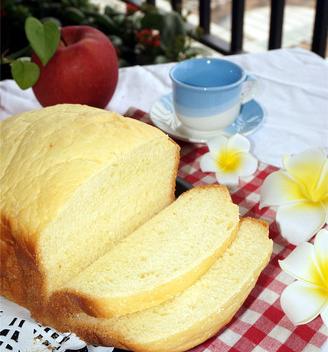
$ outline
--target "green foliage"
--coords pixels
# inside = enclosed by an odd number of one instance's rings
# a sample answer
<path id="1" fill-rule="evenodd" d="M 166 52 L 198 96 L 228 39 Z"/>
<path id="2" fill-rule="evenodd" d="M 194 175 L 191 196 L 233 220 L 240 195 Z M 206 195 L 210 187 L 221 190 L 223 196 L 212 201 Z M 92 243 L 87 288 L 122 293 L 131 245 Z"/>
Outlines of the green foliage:
<path id="1" fill-rule="evenodd" d="M 141 24 L 142 28 L 149 28 L 161 30 L 164 28 L 164 16 L 157 12 L 152 11 L 147 13 L 145 13 L 141 20 Z"/>
<path id="2" fill-rule="evenodd" d="M 10 64 L 11 68 L 11 72 L 14 79 L 21 89 L 26 89 L 32 87 L 37 81 L 39 77 L 40 73 L 39 67 L 35 64 L 35 63 L 23 60 L 15 60 Z"/>
<path id="3" fill-rule="evenodd" d="M 86 15 L 79 9 L 72 7 L 67 7 L 65 10 L 65 15 L 64 13 L 65 18 L 67 21 L 72 23 L 73 24 L 77 24 L 77 25 L 81 23 L 86 19 Z"/>
<path id="4" fill-rule="evenodd" d="M 46 65 L 51 58 L 55 53 L 60 40 L 60 32 L 59 27 L 55 20 L 49 19 L 43 23 L 33 17 L 27 17 L 25 24 L 25 32 L 30 45 L 31 46 L 43 65 Z M 38 81 L 40 74 L 40 70 L 37 64 L 30 61 L 30 58 L 22 57 L 24 58 L 17 58 L 21 55 L 25 53 L 26 49 L 25 47 L 16 54 L 6 58 L 2 57 L 2 63 L 10 64 L 11 74 L 21 89 L 26 89 L 31 87 Z"/>
<path id="5" fill-rule="evenodd" d="M 87 25 L 95 27 L 105 33 L 112 41 L 118 54 L 120 65 L 125 66 L 139 64 L 148 64 L 182 60 L 197 55 L 199 51 L 191 47 L 184 20 L 177 12 L 165 13 L 150 5 L 144 5 L 140 8 L 128 4 L 126 12 L 119 12 L 110 6 L 106 6 L 104 12 L 100 12 L 97 6 L 85 0 L 3 0 L 3 8 L 2 25 L 5 31 L 4 39 L 1 44 L 2 64 L 5 57 L 12 60 L 20 55 L 17 54 L 24 51 L 24 55 L 31 55 L 29 48 L 29 43 L 45 65 L 56 49 L 58 44 L 59 38 L 55 30 L 58 26 L 77 25 Z M 37 24 L 33 19 L 31 28 L 27 28 L 27 40 L 24 30 L 25 21 L 30 15 L 42 21 Z"/>
<path id="6" fill-rule="evenodd" d="M 57 25 L 53 21 L 49 20 L 42 23 L 34 17 L 27 17 L 25 24 L 25 32 L 30 44 L 34 51 L 40 59 L 43 65 L 46 65 L 56 51 L 60 40 L 60 31 Z"/>
<path id="7" fill-rule="evenodd" d="M 186 32 L 184 24 L 181 17 L 175 12 L 172 12 L 162 16 L 162 21 L 161 36 L 162 43 L 165 47 L 169 47 L 174 41 L 176 38 L 180 38 L 179 41 L 182 46 L 184 42 L 181 41 L 181 38 L 185 39 L 186 35 Z"/>
<path id="8" fill-rule="evenodd" d="M 77 18 L 73 21 L 69 15 L 66 15 L 67 9 L 74 12 L 79 11 L 84 14 L 87 11 L 99 11 L 96 5 L 90 3 L 89 0 L 1 0 L 1 24 L 3 32 L 1 46 L 1 54 L 5 53 L 10 55 L 29 45 L 24 29 L 26 19 L 31 16 L 38 18 L 42 22 L 46 19 L 52 18 L 52 20 L 56 19 L 58 26 L 67 25 L 74 25 L 83 24 Z"/>

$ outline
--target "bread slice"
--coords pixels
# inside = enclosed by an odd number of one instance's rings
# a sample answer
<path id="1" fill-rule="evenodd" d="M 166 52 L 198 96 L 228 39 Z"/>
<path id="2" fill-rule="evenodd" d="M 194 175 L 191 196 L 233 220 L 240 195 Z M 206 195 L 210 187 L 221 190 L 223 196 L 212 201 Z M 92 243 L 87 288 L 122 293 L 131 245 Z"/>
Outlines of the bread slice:
<path id="1" fill-rule="evenodd" d="M 82 312 L 69 315 L 62 313 L 57 315 L 57 321 L 53 322 L 59 329 L 72 331 L 76 333 L 88 342 L 103 345 L 110 345 L 141 352 L 173 352 L 185 351 L 201 343 L 217 333 L 223 326 L 229 322 L 240 307 L 254 286 L 259 275 L 269 261 L 272 251 L 272 242 L 268 237 L 268 226 L 260 221 L 249 218 L 241 220 L 236 240 L 232 244 L 204 276 L 180 295 L 158 306 L 139 312 L 118 318 L 104 319 L 91 317 Z"/>
<path id="2" fill-rule="evenodd" d="M 1 140 L 0 170 L 1 194 L 0 200 L 1 222 L 1 260 L 5 271 L 1 270 L 1 293 L 33 310 L 39 308 L 51 292 L 76 275 L 139 226 L 173 201 L 179 154 L 179 147 L 161 131 L 149 125 L 107 111 L 86 106 L 68 104 L 55 106 L 14 116 L 1 122 L 0 126 Z"/>
<path id="3" fill-rule="evenodd" d="M 199 277 L 205 273 L 231 243 L 235 237 L 239 222 L 238 206 L 232 203 L 228 190 L 223 186 L 196 187 L 182 195 L 173 203 L 139 228 L 127 238 L 98 260 L 65 286 L 65 290 L 71 298 L 77 300 L 82 309 L 91 315 L 99 317 L 107 317 L 118 316 L 142 310 L 159 304 L 173 297 L 194 283 Z"/>

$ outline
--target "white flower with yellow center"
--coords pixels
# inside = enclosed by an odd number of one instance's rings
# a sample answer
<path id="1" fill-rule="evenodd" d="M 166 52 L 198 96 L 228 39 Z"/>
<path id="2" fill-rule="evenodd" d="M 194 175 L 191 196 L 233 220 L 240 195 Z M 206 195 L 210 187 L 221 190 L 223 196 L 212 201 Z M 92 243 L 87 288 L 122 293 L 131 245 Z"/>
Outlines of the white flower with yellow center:
<path id="1" fill-rule="evenodd" d="M 209 149 L 208 153 L 204 154 L 200 161 L 200 167 L 203 172 L 215 172 L 217 180 L 220 184 L 231 186 L 237 185 L 239 181 L 239 177 L 245 177 L 254 173 L 257 168 L 257 160 L 249 153 L 250 147 L 250 143 L 248 139 L 238 133 L 228 139 L 222 135 L 208 141 L 207 144 Z"/>
<path id="2" fill-rule="evenodd" d="M 261 188 L 261 192 L 260 207 L 272 206 L 277 208 L 276 220 L 280 228 L 282 236 L 291 243 L 296 245 L 309 239 L 328 221 L 328 160 L 323 150 L 319 149 L 310 149 L 299 154 L 284 158 L 284 169 L 273 173 L 266 178 Z"/>
<path id="3" fill-rule="evenodd" d="M 286 259 L 279 261 L 280 267 L 287 273 L 297 279 L 284 290 L 281 296 L 281 305 L 283 310 L 288 317 L 295 325 L 308 323 L 320 314 L 324 323 L 328 328 L 328 230 L 322 229 L 317 235 L 313 244 L 306 242 L 300 244 Z"/>

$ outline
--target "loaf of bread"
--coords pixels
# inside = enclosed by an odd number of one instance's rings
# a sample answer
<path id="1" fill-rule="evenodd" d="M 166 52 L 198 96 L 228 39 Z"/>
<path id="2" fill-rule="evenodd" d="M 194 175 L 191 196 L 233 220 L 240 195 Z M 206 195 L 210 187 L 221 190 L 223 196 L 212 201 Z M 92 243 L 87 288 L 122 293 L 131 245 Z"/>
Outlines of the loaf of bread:
<path id="1" fill-rule="evenodd" d="M 72 300 L 76 300 L 81 308 L 90 315 L 101 317 L 108 317 L 119 316 L 138 311 L 157 305 L 173 297 L 191 285 L 202 275 L 206 272 L 231 243 L 236 235 L 239 222 L 239 211 L 237 206 L 232 203 L 229 193 L 225 187 L 219 186 L 206 186 L 194 188 L 180 196 L 177 200 L 150 220 L 140 227 L 112 250 L 92 264 L 77 277 L 65 285 L 65 289 L 60 290 L 59 294 L 63 295 L 68 294 Z"/>
<path id="2" fill-rule="evenodd" d="M 1 221 L 0 253 L 1 261 L 1 294 L 30 309 L 36 317 L 41 316 L 41 308 L 51 293 L 60 287 L 113 247 L 119 241 L 172 202 L 174 198 L 175 181 L 179 157 L 179 147 L 158 129 L 130 118 L 125 118 L 107 111 L 80 105 L 60 105 L 36 111 L 23 113 L 1 122 L 0 131 L 1 135 L 0 166 L 1 197 L 0 201 Z"/>
<path id="3" fill-rule="evenodd" d="M 173 203 L 178 161 L 179 147 L 159 130 L 135 120 L 102 110 L 80 105 L 60 105 L 36 111 L 20 114 L 1 122 L 0 169 L 1 194 L 0 205 L 1 224 L 0 249 L 1 268 L 0 279 L 0 294 L 30 309 L 36 319 L 63 331 L 73 331 L 90 343 L 114 346 L 141 352 L 184 351 L 208 339 L 230 320 L 246 298 L 269 259 L 272 251 L 272 241 L 268 239 L 268 227 L 255 219 L 244 219 L 239 224 L 238 207 L 233 204 L 226 188 L 222 186 L 197 187 L 183 195 Z"/>
<path id="4" fill-rule="evenodd" d="M 218 332 L 223 326 L 229 322 L 240 307 L 254 286 L 259 275 L 269 261 L 272 251 L 272 242 L 268 237 L 268 226 L 260 221 L 250 218 L 242 219 L 235 241 L 203 276 L 181 294 L 155 307 L 139 312 L 117 318 L 105 319 L 91 317 L 83 312 L 73 314 L 68 310 L 52 316 L 58 320 L 51 322 L 63 331 L 73 331 L 87 341 L 104 345 L 114 346 L 140 352 L 174 352 L 185 351 L 203 342 Z M 64 299 L 60 303 L 63 308 Z M 206 222 L 203 226 L 207 228 Z"/>

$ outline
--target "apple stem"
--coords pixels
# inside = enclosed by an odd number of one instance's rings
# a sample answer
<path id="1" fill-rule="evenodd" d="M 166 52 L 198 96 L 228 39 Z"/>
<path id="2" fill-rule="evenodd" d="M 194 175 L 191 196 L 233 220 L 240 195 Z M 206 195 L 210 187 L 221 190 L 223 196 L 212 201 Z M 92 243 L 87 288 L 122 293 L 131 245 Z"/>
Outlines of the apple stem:
<path id="1" fill-rule="evenodd" d="M 68 46 L 68 45 L 62 36 L 61 37 L 61 42 L 65 45 L 63 46 Z"/>

